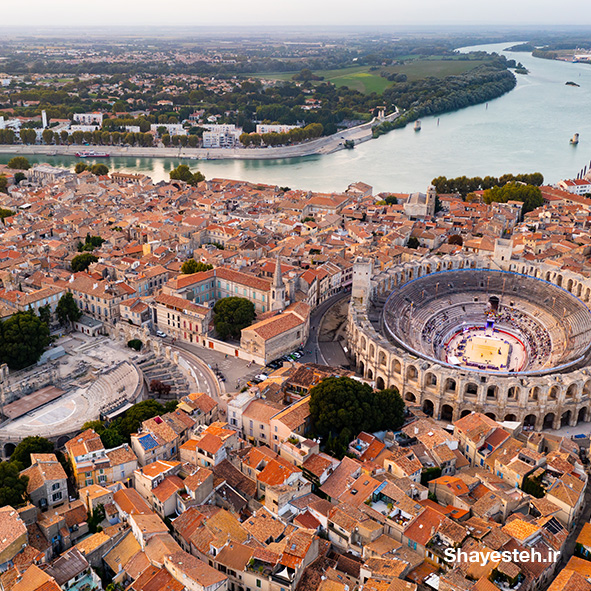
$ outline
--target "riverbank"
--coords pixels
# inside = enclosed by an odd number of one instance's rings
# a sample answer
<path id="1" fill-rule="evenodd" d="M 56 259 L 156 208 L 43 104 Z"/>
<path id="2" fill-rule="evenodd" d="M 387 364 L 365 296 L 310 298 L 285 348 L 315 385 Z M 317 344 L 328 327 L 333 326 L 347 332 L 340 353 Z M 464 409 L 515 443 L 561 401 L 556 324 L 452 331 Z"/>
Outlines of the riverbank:
<path id="1" fill-rule="evenodd" d="M 329 136 L 319 138 L 295 145 L 263 148 L 212 148 L 164 147 L 109 146 L 105 147 L 89 146 L 88 148 L 108 151 L 110 157 L 169 158 L 199 160 L 270 160 L 330 154 L 347 148 L 345 143 L 360 144 L 373 138 L 373 129 L 383 123 L 395 121 L 401 114 L 397 111 L 379 119 L 375 118 L 371 121 L 362 125 L 350 128 Z M 62 156 L 69 156 L 73 157 L 79 152 L 86 150 L 87 146 L 63 145 L 0 145 L 0 154 Z"/>

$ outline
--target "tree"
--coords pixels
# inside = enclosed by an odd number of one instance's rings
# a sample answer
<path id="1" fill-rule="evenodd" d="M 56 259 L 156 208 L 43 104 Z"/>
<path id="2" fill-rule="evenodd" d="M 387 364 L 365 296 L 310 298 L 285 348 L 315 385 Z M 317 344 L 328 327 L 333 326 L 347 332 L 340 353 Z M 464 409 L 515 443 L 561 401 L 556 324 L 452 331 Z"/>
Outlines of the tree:
<path id="1" fill-rule="evenodd" d="M 26 175 L 22 172 L 16 172 L 14 175 L 14 181 L 16 185 L 20 184 L 20 182 L 26 179 Z"/>
<path id="2" fill-rule="evenodd" d="M 54 453 L 54 444 L 47 439 L 39 436 L 30 436 L 23 439 L 16 447 L 10 458 L 10 462 L 17 462 L 19 465 L 21 470 L 31 466 L 31 461 L 30 454 L 38 453 L 43 454 Z"/>
<path id="3" fill-rule="evenodd" d="M 42 137 L 43 141 L 46 145 L 50 145 L 53 143 L 54 139 L 54 132 L 50 129 L 44 129 L 42 133 Z"/>
<path id="4" fill-rule="evenodd" d="M 87 170 L 88 168 L 87 164 L 83 162 L 78 162 L 77 164 L 76 162 L 75 168 L 74 170 L 76 174 L 79 174 Z"/>
<path id="5" fill-rule="evenodd" d="M 407 247 L 412 249 L 416 249 L 420 246 L 420 242 L 415 236 L 411 236 L 408 240 L 407 243 Z"/>
<path id="6" fill-rule="evenodd" d="M 93 164 L 90 168 L 90 172 L 95 175 L 98 176 L 103 176 L 108 175 L 109 171 L 109 169 L 105 164 L 99 163 L 95 163 L 97 164 Z"/>
<path id="7" fill-rule="evenodd" d="M 192 258 L 184 262 L 181 268 L 181 274 L 192 274 L 209 270 L 214 267 L 210 264 L 206 264 L 201 262 L 196 261 Z"/>
<path id="8" fill-rule="evenodd" d="M 324 380 L 310 391 L 310 411 L 316 433 L 326 439 L 331 432 L 334 436 L 338 436 L 346 430 L 350 438 L 365 430 L 371 431 L 376 410 L 372 405 L 373 391 L 370 385 L 347 377 L 337 378 L 330 377 Z"/>
<path id="9" fill-rule="evenodd" d="M 342 444 L 345 439 L 349 441 L 361 431 L 396 430 L 401 427 L 404 421 L 404 403 L 397 389 L 388 389 L 375 392 L 370 385 L 348 377 L 332 377 L 324 380 L 310 391 L 310 409 L 315 431 L 319 435 L 326 441 L 330 434 Z"/>
<path id="10" fill-rule="evenodd" d="M 51 308 L 49 304 L 46 305 L 39 308 L 39 316 L 42 322 L 43 322 L 49 326 L 51 322 Z"/>
<path id="11" fill-rule="evenodd" d="M 3 193 L 7 193 L 7 185 L 8 187 L 7 177 L 4 175 L 0 174 L 0 192 Z"/>
<path id="12" fill-rule="evenodd" d="M 87 516 L 87 521 L 90 533 L 96 533 L 103 530 L 100 525 L 105 518 L 105 510 L 103 504 L 98 504 L 92 511 L 88 511 Z"/>
<path id="13" fill-rule="evenodd" d="M 0 208 L 0 221 L 1 219 L 3 223 L 5 219 L 6 218 L 15 215 L 15 212 L 11 210 L 3 208 Z M 0 177 L 1 181 L 2 177 Z"/>
<path id="14" fill-rule="evenodd" d="M 99 248 L 106 241 L 100 236 L 92 236 L 88 233 L 85 238 L 84 245 L 80 241 L 78 244 L 78 251 L 85 251 L 90 252 L 94 250 L 95 248 Z"/>
<path id="15" fill-rule="evenodd" d="M 47 325 L 31 311 L 18 312 L 0 324 L 0 363 L 6 363 L 12 369 L 18 370 L 29 366 L 37 362 L 50 342 L 49 329 Z"/>
<path id="16" fill-rule="evenodd" d="M 543 198 L 539 187 L 532 185 L 525 185 L 519 182 L 512 181 L 501 186 L 495 186 L 484 191 L 483 196 L 484 202 L 488 204 L 495 202 L 506 203 L 511 200 L 523 202 L 522 213 L 527 213 L 543 205 Z"/>
<path id="17" fill-rule="evenodd" d="M 5 506 L 9 505 L 16 508 L 25 502 L 28 481 L 28 477 L 19 475 L 20 470 L 18 464 L 4 461 L 6 462 L 0 462 L 0 506 Z"/>
<path id="18" fill-rule="evenodd" d="M 428 482 L 435 479 L 440 477 L 442 472 L 441 468 L 437 467 L 425 468 L 421 473 L 421 484 L 424 486 L 428 486 Z"/>
<path id="19" fill-rule="evenodd" d="M 374 393 L 373 405 L 379 411 L 376 415 L 376 420 L 372 430 L 390 430 L 397 431 L 403 426 L 405 415 L 405 404 L 399 392 L 395 387 L 389 389 L 379 390 Z"/>
<path id="20" fill-rule="evenodd" d="M 192 173 L 188 165 L 182 164 L 170 172 L 170 180 L 180 180 L 185 182 L 190 185 L 194 186 L 205 179 L 204 175 L 200 172 Z"/>
<path id="21" fill-rule="evenodd" d="M 83 315 L 73 297 L 72 293 L 68 292 L 61 297 L 56 308 L 56 314 L 60 323 L 65 326 L 72 322 L 76 321 Z"/>
<path id="22" fill-rule="evenodd" d="M 24 145 L 25 144 L 35 144 L 37 135 L 35 130 L 31 129 L 21 129 L 20 134 L 21 139 Z"/>
<path id="23" fill-rule="evenodd" d="M 71 267 L 74 272 L 81 272 L 86 271 L 91 264 L 98 261 L 98 257 L 90 253 L 84 253 L 73 257 L 71 263 Z"/>
<path id="24" fill-rule="evenodd" d="M 232 337 L 236 338 L 240 337 L 241 330 L 251 325 L 256 316 L 255 308 L 254 304 L 245 298 L 235 297 L 228 297 L 217 301 L 214 307 L 214 326 L 216 331 L 221 339 L 226 340 Z"/>
<path id="25" fill-rule="evenodd" d="M 81 429 L 83 431 L 90 429 L 94 430 L 99 436 L 105 430 L 105 426 L 103 422 L 99 420 L 92 420 L 84 423 Z"/>
<path id="26" fill-rule="evenodd" d="M 26 170 L 30 169 L 31 165 L 28 160 L 28 159 L 22 156 L 16 156 L 9 160 L 7 167 L 11 169 Z"/>
<path id="27" fill-rule="evenodd" d="M 130 442 L 130 435 L 138 431 L 143 421 L 166 412 L 164 406 L 153 399 L 149 399 L 133 406 L 121 416 L 117 418 L 105 427 L 101 422 L 87 422 L 83 428 L 93 428 L 99 435 L 104 446 L 108 449 Z"/>
<path id="28" fill-rule="evenodd" d="M 397 198 L 393 195 L 387 195 L 384 200 L 387 205 L 393 205 L 397 204 Z"/>
<path id="29" fill-rule="evenodd" d="M 448 244 L 462 246 L 463 244 L 463 239 L 461 235 L 457 234 L 453 234 L 449 236 L 448 240 Z"/>

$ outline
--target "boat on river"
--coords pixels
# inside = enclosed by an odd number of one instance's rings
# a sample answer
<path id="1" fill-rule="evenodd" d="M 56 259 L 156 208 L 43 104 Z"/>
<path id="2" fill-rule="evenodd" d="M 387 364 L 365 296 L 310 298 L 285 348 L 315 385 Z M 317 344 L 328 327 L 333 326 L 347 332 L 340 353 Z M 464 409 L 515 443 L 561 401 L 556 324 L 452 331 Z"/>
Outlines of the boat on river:
<path id="1" fill-rule="evenodd" d="M 414 130 L 416 131 L 420 131 L 421 129 L 421 122 L 420 120 L 416 120 L 414 126 Z"/>
<path id="2" fill-rule="evenodd" d="M 107 158 L 111 155 L 105 152 L 98 152 L 90 150 L 91 151 L 87 151 L 79 152 L 75 153 L 75 156 L 79 158 Z"/>

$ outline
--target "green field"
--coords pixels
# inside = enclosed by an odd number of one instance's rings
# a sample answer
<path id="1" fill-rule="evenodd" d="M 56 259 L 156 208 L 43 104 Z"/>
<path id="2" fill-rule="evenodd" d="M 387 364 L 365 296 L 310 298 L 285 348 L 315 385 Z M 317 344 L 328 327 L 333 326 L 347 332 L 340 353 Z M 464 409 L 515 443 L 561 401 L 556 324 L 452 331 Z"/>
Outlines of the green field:
<path id="1" fill-rule="evenodd" d="M 413 59 L 403 65 L 380 68 L 372 71 L 369 66 L 358 66 L 334 70 L 320 70 L 312 72 L 339 87 L 346 86 L 352 89 L 368 94 L 372 92 L 381 93 L 392 84 L 387 78 L 380 76 L 381 72 L 394 73 L 403 73 L 407 75 L 409 81 L 422 79 L 428 77 L 443 77 L 460 74 L 471 70 L 485 62 L 474 60 L 470 61 L 454 59 L 450 60 L 432 59 Z M 250 76 L 262 79 L 289 81 L 297 71 L 289 72 L 258 74 L 253 74 Z"/>

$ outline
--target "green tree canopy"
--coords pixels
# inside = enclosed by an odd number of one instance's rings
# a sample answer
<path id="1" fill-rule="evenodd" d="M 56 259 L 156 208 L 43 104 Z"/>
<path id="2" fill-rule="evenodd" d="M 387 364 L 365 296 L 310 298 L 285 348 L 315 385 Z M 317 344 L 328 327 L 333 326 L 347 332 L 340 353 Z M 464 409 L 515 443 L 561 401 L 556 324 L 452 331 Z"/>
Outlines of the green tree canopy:
<path id="1" fill-rule="evenodd" d="M 397 204 L 397 198 L 393 195 L 387 195 L 384 200 L 387 205 L 393 205 Z"/>
<path id="2" fill-rule="evenodd" d="M 51 321 L 51 308 L 49 304 L 46 305 L 39 308 L 39 316 L 40 320 L 49 326 Z"/>
<path id="3" fill-rule="evenodd" d="M 212 264 L 207 264 L 200 262 L 196 261 L 192 258 L 184 262 L 181 268 L 181 274 L 192 274 L 209 270 L 213 268 Z"/>
<path id="4" fill-rule="evenodd" d="M 88 165 L 86 163 L 82 162 L 77 162 L 75 166 L 74 170 L 76 174 L 79 174 L 87 170 L 88 169 Z"/>
<path id="5" fill-rule="evenodd" d="M 30 169 L 31 165 L 28 160 L 28 159 L 22 156 L 15 156 L 7 162 L 7 167 L 11 169 L 26 170 Z"/>
<path id="6" fill-rule="evenodd" d="M 362 431 L 370 432 L 384 430 L 398 430 L 404 422 L 404 402 L 396 389 L 374 391 L 370 385 L 348 377 L 332 377 L 324 380 L 310 391 L 310 410 L 315 430 L 323 439 L 328 440 L 329 436 L 342 438 L 349 441 Z"/>
<path id="7" fill-rule="evenodd" d="M 5 362 L 12 369 L 20 369 L 30 366 L 38 361 L 50 341 L 48 325 L 44 322 L 31 311 L 18 312 L 0 324 L 0 363 Z"/>
<path id="8" fill-rule="evenodd" d="M 76 321 L 82 316 L 82 314 L 71 292 L 68 292 L 61 297 L 56 308 L 56 314 L 60 323 L 64 326 Z"/>
<path id="9" fill-rule="evenodd" d="M 254 304 L 245 298 L 235 297 L 229 297 L 218 300 L 214 307 L 214 326 L 221 339 L 226 340 L 232 337 L 236 338 L 240 337 L 241 330 L 252 324 L 256 316 L 255 308 Z"/>
<path id="10" fill-rule="evenodd" d="M 4 221 L 5 218 L 13 216 L 15 212 L 9 209 L 4 208 L 0 208 L 0 220 Z"/>
<path id="11" fill-rule="evenodd" d="M 92 165 L 89 169 L 91 173 L 97 176 L 103 176 L 108 174 L 109 172 L 109 168 L 104 164 L 101 163 L 97 163 Z"/>
<path id="12" fill-rule="evenodd" d="M 92 252 L 95 248 L 99 248 L 106 240 L 99 236 L 92 236 L 88 233 L 85 238 L 84 244 L 81 242 L 78 243 L 78 251 L 83 252 L 81 251 L 85 251 Z"/>
<path id="13" fill-rule="evenodd" d="M 16 508 L 25 502 L 28 481 L 28 477 L 19 475 L 20 469 L 18 465 L 14 462 L 5 462 L 0 462 L 0 506 L 4 506 L 9 505 Z"/>
<path id="14" fill-rule="evenodd" d="M 407 243 L 407 247 L 413 249 L 417 249 L 420 245 L 420 241 L 415 236 L 411 236 L 408 240 Z"/>
<path id="15" fill-rule="evenodd" d="M 491 188 L 484 191 L 483 196 L 485 203 L 489 204 L 493 202 L 507 203 L 509 201 L 520 201 L 524 203 L 522 211 L 525 214 L 543 205 L 543 198 L 540 189 L 534 185 L 527 185 L 517 182 L 509 182 L 501 187 L 497 186 Z"/>
<path id="16" fill-rule="evenodd" d="M 86 271 L 90 265 L 90 264 L 98 261 L 98 257 L 90 253 L 87 252 L 82 254 L 78 255 L 73 258 L 71 263 L 71 267 L 74 272 L 79 272 Z"/>
<path id="17" fill-rule="evenodd" d="M 188 165 L 182 164 L 170 172 L 170 180 L 180 180 L 194 186 L 205 179 L 204 175 L 199 171 L 192 173 Z"/>
<path id="18" fill-rule="evenodd" d="M 42 453 L 41 454 L 54 453 L 55 451 L 53 443 L 47 439 L 39 436 L 30 436 L 23 439 L 16 447 L 10 458 L 10 462 L 18 462 L 21 470 L 31 466 L 31 461 L 30 454 L 33 453 Z"/>
<path id="19" fill-rule="evenodd" d="M 5 193 L 7 192 L 8 181 L 6 176 L 0 174 L 0 192 Z"/>

